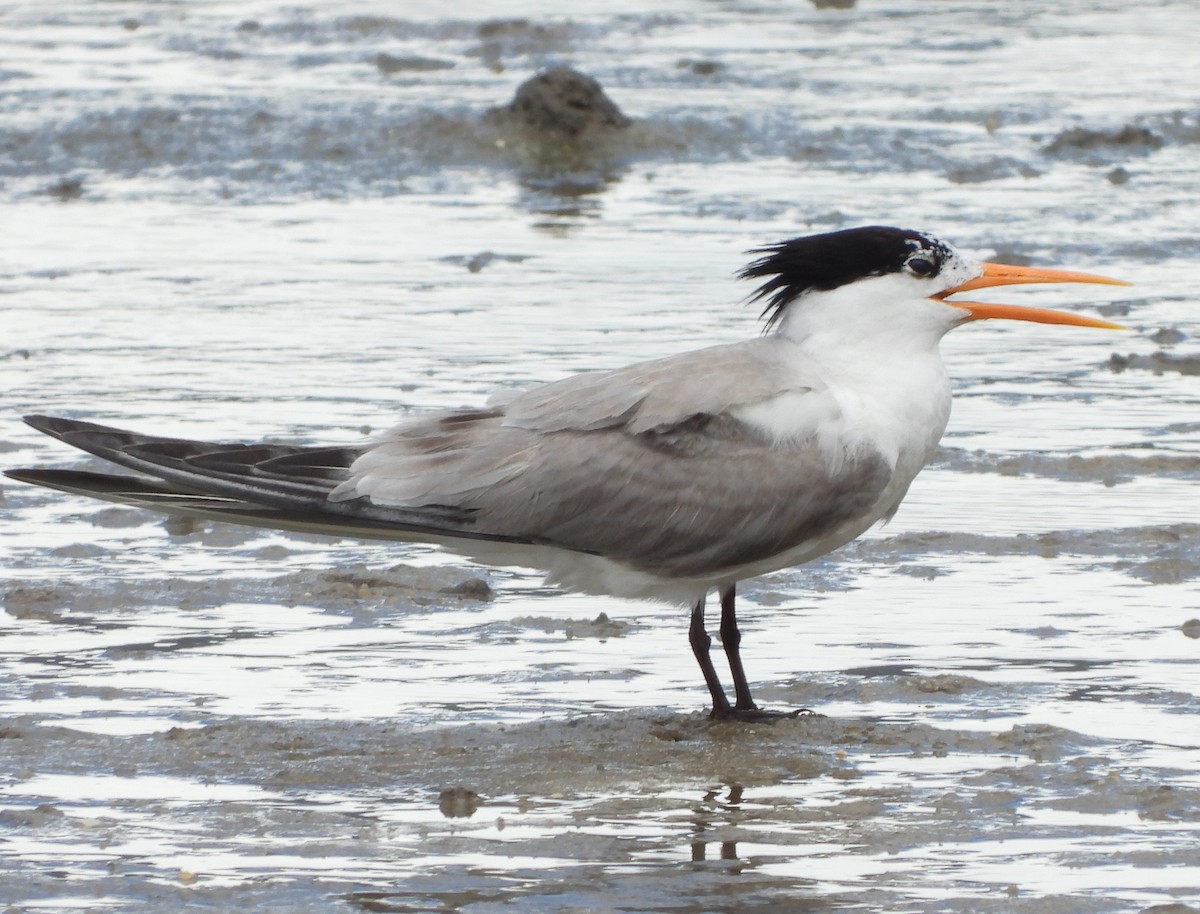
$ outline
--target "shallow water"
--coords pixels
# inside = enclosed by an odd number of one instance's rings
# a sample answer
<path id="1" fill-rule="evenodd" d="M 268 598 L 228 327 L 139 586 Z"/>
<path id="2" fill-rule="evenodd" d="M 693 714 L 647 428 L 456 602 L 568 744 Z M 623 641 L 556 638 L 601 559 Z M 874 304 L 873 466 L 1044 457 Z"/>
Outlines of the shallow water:
<path id="1" fill-rule="evenodd" d="M 355 441 L 415 410 L 478 403 L 493 391 L 758 333 L 733 277 L 750 247 L 809 231 L 877 221 L 931 229 L 980 257 L 1000 255 L 1131 278 L 1134 289 L 1066 287 L 1009 291 L 1007 300 L 1107 314 L 1131 333 L 974 325 L 945 340 L 957 400 L 944 447 L 890 525 L 814 565 L 744 585 L 745 657 L 761 701 L 820 713 L 759 728 L 710 724 L 679 611 L 556 593 L 522 569 L 479 569 L 429 550 L 179 523 L 5 482 L 0 492 L 0 901 L 13 910 L 161 911 L 191 904 L 287 911 L 1123 911 L 1200 909 L 1200 518 L 1200 420 L 1194 264 L 1200 252 L 1198 11 L 1189 3 L 870 3 L 848 11 L 768 4 L 573 4 L 459 5 L 452 21 L 405 4 L 131 3 L 20 4 L 0 11 L 0 170 L 6 232 L 0 263 L 0 455 L 5 466 L 87 463 L 18 423 L 23 412 L 61 413 L 190 437 Z M 531 159 L 481 119 L 539 67 L 562 60 L 596 76 L 636 125 L 615 147 L 566 162 Z"/>

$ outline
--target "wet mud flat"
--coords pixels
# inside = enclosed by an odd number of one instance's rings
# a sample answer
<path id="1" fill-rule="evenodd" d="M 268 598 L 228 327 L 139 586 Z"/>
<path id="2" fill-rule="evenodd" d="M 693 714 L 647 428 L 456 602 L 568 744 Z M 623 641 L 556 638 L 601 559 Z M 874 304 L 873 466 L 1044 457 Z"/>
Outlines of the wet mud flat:
<path id="1" fill-rule="evenodd" d="M 1114 760 L 1104 742 L 1052 727 L 1017 727 L 1001 733 L 976 733 L 930 726 L 808 716 L 754 728 L 711 723 L 698 715 L 645 711 L 506 725 L 451 726 L 414 730 L 378 722 L 292 722 L 228 719 L 136 737 L 117 737 L 43 725 L 30 717 L 5 720 L 0 732 L 9 780 L 2 824 L 27 850 L 6 869 L 3 892 L 18 911 L 50 893 L 83 908 L 159 904 L 248 905 L 267 910 L 319 910 L 336 901 L 348 910 L 409 912 L 518 910 L 705 911 L 863 909 L 907 911 L 1188 911 L 1192 907 L 1152 907 L 1200 892 L 1200 787 L 1174 787 L 1179 772 Z"/>
<path id="2" fill-rule="evenodd" d="M 5 592 L 5 679 L 12 691 L 0 714 L 0 848 L 4 870 L 0 898 L 12 910 L 153 910 L 194 905 L 288 911 L 487 912 L 500 910 L 737 912 L 763 910 L 1189 912 L 1200 898 L 1200 779 L 1193 768 L 1195 695 L 1130 679 L 1127 664 L 1093 656 L 1071 631 L 1061 617 L 1043 612 L 1021 641 L 986 647 L 987 660 L 886 662 L 909 653 L 893 620 L 860 622 L 861 665 L 842 659 L 822 673 L 795 670 L 838 642 L 836 617 L 770 621 L 797 582 L 749 591 L 753 658 L 771 630 L 813 646 L 768 670 L 759 698 L 772 708 L 814 707 L 817 712 L 759 725 L 711 722 L 697 709 L 705 698 L 686 652 L 683 614 L 608 604 L 612 615 L 578 616 L 581 603 L 465 566 L 356 563 L 362 547 L 307 538 L 276 543 L 271 534 L 218 525 L 127 526 L 146 514 L 95 508 L 100 530 L 130 532 L 185 561 L 188 550 L 225 550 L 226 561 L 255 557 L 220 577 L 136 575 L 112 581 L 27 579 Z M 958 539 L 899 535 L 860 543 L 803 580 L 830 604 L 843 603 L 872 565 L 888 576 L 862 589 L 866 600 L 891 600 L 912 582 L 943 587 L 961 573 L 952 568 L 926 579 L 942 551 L 1027 563 L 1049 548 L 1084 553 L 1064 536 Z M 1161 661 L 1186 661 L 1200 633 L 1194 620 L 1156 640 Z M 996 637 L 995 626 L 959 625 L 953 645 Z M 103 548 L 62 547 L 78 561 L 112 561 Z M 1095 735 L 1108 706 L 1118 735 Z M 1129 716 L 1143 716 L 1145 740 L 1130 736 Z M 1019 656 L 1036 644 L 1049 646 L 1042 661 Z M 1089 562 L 1114 564 L 1094 542 Z M 285 570 L 319 557 L 326 569 Z"/>

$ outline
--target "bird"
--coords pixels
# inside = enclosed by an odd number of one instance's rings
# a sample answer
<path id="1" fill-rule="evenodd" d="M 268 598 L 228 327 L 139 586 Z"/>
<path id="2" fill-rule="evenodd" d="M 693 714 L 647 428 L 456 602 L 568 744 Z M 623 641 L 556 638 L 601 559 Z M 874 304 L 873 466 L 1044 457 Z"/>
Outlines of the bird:
<path id="1" fill-rule="evenodd" d="M 711 697 L 711 719 L 763 722 L 798 712 L 761 709 L 754 699 L 741 655 L 735 596 L 739 582 L 817 559 L 893 517 L 916 475 L 933 457 L 950 415 L 951 384 L 938 347 L 946 332 L 970 322 L 996 319 L 1114 329 L 1121 325 L 1073 313 L 952 298 L 960 293 L 1022 283 L 1130 284 L 1090 273 L 975 261 L 927 232 L 874 225 L 808 235 L 757 248 L 740 278 L 761 281 L 748 300 L 762 304 L 762 335 L 498 394 L 482 406 L 417 414 L 365 443 L 343 446 L 207 442 L 142 434 L 69 418 L 27 416 L 31 427 L 130 471 L 114 473 L 44 468 L 9 469 L 6 475 L 23 482 L 145 508 L 276 529 L 436 544 L 483 564 L 539 569 L 551 584 L 577 592 L 665 602 L 690 610 L 688 640 Z M 705 610 L 710 592 L 720 599 L 719 632 L 734 686 L 731 701 L 714 666 Z"/>

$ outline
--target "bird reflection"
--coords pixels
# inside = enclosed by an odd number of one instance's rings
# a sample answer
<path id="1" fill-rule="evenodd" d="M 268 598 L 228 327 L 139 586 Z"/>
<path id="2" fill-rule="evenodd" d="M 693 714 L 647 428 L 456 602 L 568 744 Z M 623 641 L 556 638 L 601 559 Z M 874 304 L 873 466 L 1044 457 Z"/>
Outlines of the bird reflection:
<path id="1" fill-rule="evenodd" d="M 714 811 L 739 813 L 744 789 L 742 785 L 734 783 L 721 788 L 713 789 L 706 792 L 693 817 L 693 830 L 696 837 L 691 843 L 691 861 L 696 862 L 708 860 L 708 844 L 718 844 L 717 860 L 738 861 L 737 842 L 733 840 L 717 841 L 704 840 L 704 836 L 714 829 Z M 719 799 L 723 791 L 727 794 L 724 800 Z M 717 821 L 717 825 L 728 824 Z"/>

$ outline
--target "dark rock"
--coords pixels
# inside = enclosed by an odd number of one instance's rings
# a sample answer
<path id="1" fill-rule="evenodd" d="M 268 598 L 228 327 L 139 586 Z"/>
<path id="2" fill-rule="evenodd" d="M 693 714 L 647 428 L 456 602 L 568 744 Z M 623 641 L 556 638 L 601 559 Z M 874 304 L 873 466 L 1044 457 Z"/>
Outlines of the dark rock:
<path id="1" fill-rule="evenodd" d="M 491 120 L 551 139 L 577 140 L 589 133 L 619 130 L 628 127 L 631 122 L 608 97 L 595 79 L 566 66 L 556 66 L 542 71 L 520 85 L 511 104 L 487 113 Z"/>
<path id="2" fill-rule="evenodd" d="M 1069 128 L 1059 133 L 1045 148 L 1045 152 L 1053 154 L 1075 151 L 1090 151 L 1115 149 L 1150 152 L 1161 148 L 1164 142 L 1163 138 L 1146 128 L 1127 125 L 1119 130 L 1099 130 L 1081 127 Z"/>

